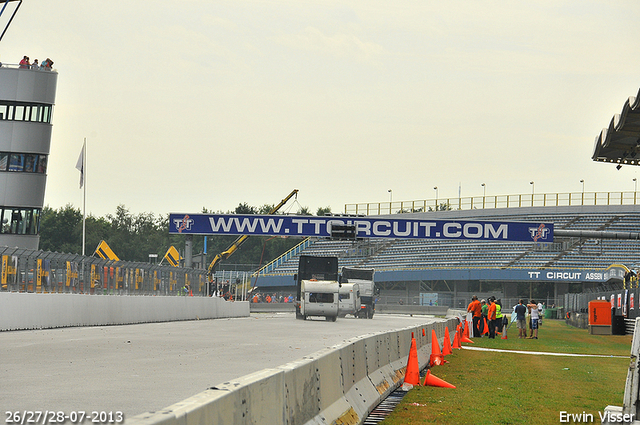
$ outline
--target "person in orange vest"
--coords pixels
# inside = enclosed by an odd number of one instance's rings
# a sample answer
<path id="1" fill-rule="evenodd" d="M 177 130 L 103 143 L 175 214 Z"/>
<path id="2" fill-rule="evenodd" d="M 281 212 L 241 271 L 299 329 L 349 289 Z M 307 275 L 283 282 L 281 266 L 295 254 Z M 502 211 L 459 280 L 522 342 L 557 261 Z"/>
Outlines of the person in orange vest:
<path id="1" fill-rule="evenodd" d="M 254 303 L 258 303 L 258 294 L 255 294 L 253 297 L 252 302 Z"/>
<path id="2" fill-rule="evenodd" d="M 467 311 L 472 313 L 473 335 L 475 337 L 479 337 L 480 333 L 478 325 L 481 318 L 481 310 L 482 306 L 476 295 L 473 295 L 472 301 L 468 306 Z"/>
<path id="3" fill-rule="evenodd" d="M 485 299 L 483 299 L 479 302 L 481 302 L 481 317 L 480 319 L 478 329 L 479 327 L 480 335 L 483 336 L 487 331 L 488 333 L 488 328 L 485 332 L 484 325 L 485 321 L 487 320 L 488 314 L 488 305 Z"/>
<path id="4" fill-rule="evenodd" d="M 489 339 L 495 339 L 495 334 L 496 328 L 495 324 L 496 320 L 496 306 L 494 298 L 490 297 L 487 302 L 488 304 L 487 318 L 489 330 Z"/>
<path id="5" fill-rule="evenodd" d="M 268 303 L 272 302 L 271 301 L 271 296 L 267 294 L 265 300 Z"/>

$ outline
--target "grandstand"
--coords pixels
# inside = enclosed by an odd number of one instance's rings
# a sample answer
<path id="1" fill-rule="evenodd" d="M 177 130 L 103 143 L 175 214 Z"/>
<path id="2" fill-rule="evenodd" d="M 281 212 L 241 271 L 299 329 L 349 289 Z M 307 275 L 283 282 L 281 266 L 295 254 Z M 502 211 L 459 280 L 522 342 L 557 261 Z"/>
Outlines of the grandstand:
<path id="1" fill-rule="evenodd" d="M 381 300 L 391 302 L 419 303 L 421 293 L 438 293 L 440 299 L 447 300 L 457 306 L 466 305 L 470 293 L 495 294 L 510 299 L 536 297 L 551 304 L 568 292 L 579 292 L 606 284 L 623 282 L 621 273 L 606 273 L 607 269 L 613 264 L 621 264 L 633 269 L 639 264 L 640 240 L 629 240 L 556 236 L 552 243 L 516 242 L 503 242 L 463 240 L 409 239 L 341 241 L 319 239 L 307 241 L 288 255 L 288 259 L 271 268 L 267 266 L 259 272 L 255 285 L 262 290 L 291 290 L 299 254 L 338 256 L 340 267 L 351 266 L 375 267 L 376 280 L 382 288 Z M 636 232 L 640 230 L 640 205 L 583 205 L 581 206 L 502 208 L 475 210 L 458 210 L 403 214 L 403 218 L 444 220 L 457 219 L 539 222 L 554 223 L 554 229 L 615 232 Z"/>

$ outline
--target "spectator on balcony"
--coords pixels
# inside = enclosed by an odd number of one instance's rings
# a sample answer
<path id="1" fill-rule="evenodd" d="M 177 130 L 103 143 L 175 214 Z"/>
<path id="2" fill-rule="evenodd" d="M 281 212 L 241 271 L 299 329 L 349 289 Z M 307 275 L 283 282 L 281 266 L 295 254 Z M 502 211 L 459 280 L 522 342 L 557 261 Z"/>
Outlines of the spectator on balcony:
<path id="1" fill-rule="evenodd" d="M 49 71 L 52 69 L 53 65 L 54 62 L 49 58 L 48 58 L 44 61 L 43 62 L 41 68 L 42 68 L 47 71 Z"/>
<path id="2" fill-rule="evenodd" d="M 40 68 L 40 66 L 38 62 L 38 59 L 34 59 L 33 63 L 31 65 L 31 69 L 35 70 L 39 70 Z"/>
<path id="3" fill-rule="evenodd" d="M 19 62 L 19 68 L 24 69 L 28 69 L 30 66 L 28 55 L 27 57 L 26 55 L 22 57 L 24 58 Z"/>

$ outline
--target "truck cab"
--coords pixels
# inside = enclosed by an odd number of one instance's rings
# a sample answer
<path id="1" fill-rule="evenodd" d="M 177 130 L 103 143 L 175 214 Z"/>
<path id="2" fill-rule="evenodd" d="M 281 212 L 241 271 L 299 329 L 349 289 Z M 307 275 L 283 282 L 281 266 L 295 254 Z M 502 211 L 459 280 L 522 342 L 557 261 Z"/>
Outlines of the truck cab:
<path id="1" fill-rule="evenodd" d="M 376 289 L 374 280 L 375 270 L 371 268 L 342 267 L 341 281 L 343 285 L 350 284 L 359 284 L 360 300 L 360 307 L 355 316 L 359 318 L 365 318 L 372 319 L 375 312 L 375 296 L 380 292 Z"/>

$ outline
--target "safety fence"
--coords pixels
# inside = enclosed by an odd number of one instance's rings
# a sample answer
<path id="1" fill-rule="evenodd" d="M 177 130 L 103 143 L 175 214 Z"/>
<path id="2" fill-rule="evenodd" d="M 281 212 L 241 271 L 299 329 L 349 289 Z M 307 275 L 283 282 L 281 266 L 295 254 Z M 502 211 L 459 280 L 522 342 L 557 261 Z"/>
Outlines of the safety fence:
<path id="1" fill-rule="evenodd" d="M 444 210 L 462 210 L 508 208 L 531 207 L 585 206 L 600 205 L 639 205 L 640 199 L 637 191 L 631 192 L 590 192 L 556 193 L 541 193 L 506 195 L 447 198 L 441 198 L 407 201 L 396 201 L 369 203 L 345 204 L 344 214 L 367 215 L 374 215 L 424 212 Z"/>
<path id="2" fill-rule="evenodd" d="M 637 303 L 640 298 L 640 287 L 625 288 L 620 285 L 616 288 L 612 286 L 608 290 L 580 293 L 569 293 L 564 295 L 564 303 L 565 311 L 587 313 L 589 306 L 589 302 L 595 300 L 602 300 L 609 301 L 617 316 L 622 316 L 626 318 L 633 319 L 640 316 L 640 309 Z"/>
<path id="3" fill-rule="evenodd" d="M 74 254 L 32 250 L 20 248 L 0 247 L 0 287 L 1 291 L 40 293 L 67 293 L 105 295 L 183 295 L 203 296 L 211 295 L 207 282 L 205 270 L 184 268 L 137 262 L 107 260 Z"/>

